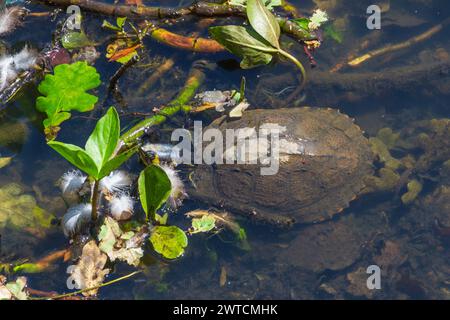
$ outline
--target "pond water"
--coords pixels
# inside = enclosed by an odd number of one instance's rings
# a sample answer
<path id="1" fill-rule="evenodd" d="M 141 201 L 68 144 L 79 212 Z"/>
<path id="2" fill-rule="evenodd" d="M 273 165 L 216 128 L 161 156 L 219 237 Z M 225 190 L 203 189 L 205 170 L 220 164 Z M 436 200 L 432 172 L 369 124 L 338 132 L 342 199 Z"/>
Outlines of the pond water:
<path id="1" fill-rule="evenodd" d="M 282 44 L 306 66 L 309 80 L 304 91 L 293 97 L 292 106 L 331 107 L 349 115 L 368 137 L 376 137 L 381 128 L 390 128 L 399 135 L 400 143 L 418 145 L 390 148 L 391 156 L 402 162 L 394 183 L 384 190 L 361 195 L 340 213 L 329 220 L 316 224 L 298 224 L 288 230 L 254 223 L 239 216 L 235 217 L 247 233 L 248 247 L 234 241 L 232 233 L 202 234 L 189 237 L 189 245 L 183 257 L 173 261 L 164 260 L 155 253 L 147 252 L 140 267 L 144 272 L 132 278 L 100 289 L 98 299 L 427 299 L 450 299 L 450 162 L 450 110 L 449 43 L 448 39 L 450 2 L 442 0 L 378 0 L 381 10 L 381 30 L 368 30 L 366 9 L 374 1 L 324 0 L 291 1 L 300 15 L 310 16 L 317 7 L 328 11 L 334 31 L 323 32 L 323 44 L 313 55 L 318 66 L 311 68 L 302 46 L 286 36 L 282 36 Z M 140 62 L 126 72 L 117 83 L 122 99 L 108 93 L 108 82 L 121 65 L 105 58 L 107 39 L 113 33 L 99 28 L 105 16 L 83 11 L 83 27 L 90 38 L 100 44 L 96 48 L 100 55 L 94 64 L 101 76 L 102 84 L 94 93 L 100 98 L 95 109 L 87 113 L 73 113 L 72 118 L 61 125 L 58 140 L 82 146 L 98 120 L 110 105 L 115 105 L 121 114 L 122 127 L 129 127 L 172 99 L 182 88 L 192 64 L 199 60 L 207 60 L 214 67 L 206 71 L 206 80 L 199 91 L 239 89 L 241 78 L 245 75 L 247 96 L 252 109 L 281 107 L 298 84 L 297 73 L 292 64 L 281 61 L 250 70 L 240 70 L 237 59 L 230 53 L 205 54 L 179 50 L 146 38 Z M 0 109 L 0 156 L 13 156 L 12 162 L 0 170 L 0 190 L 11 183 L 21 185 L 23 193 L 35 197 L 38 206 L 60 218 L 66 212 L 56 181 L 73 167 L 47 146 L 42 127 L 43 115 L 35 110 L 35 101 L 38 94 L 35 84 L 31 84 Z M 33 261 L 70 245 L 58 223 L 56 218 L 43 233 L 0 228 L 1 240 L 0 263 L 28 259 Z M 1 39 L 12 49 L 22 48 L 24 43 L 41 51 L 51 43 L 53 30 L 67 17 L 61 12 L 54 17 L 28 17 L 19 29 Z M 58 260 L 49 271 L 27 275 L 29 287 L 45 291 L 68 292 L 66 270 L 71 263 Z M 207 27 L 216 24 L 242 24 L 241 18 L 202 19 L 190 17 L 163 24 L 168 30 L 187 35 L 207 36 Z M 410 43 L 404 48 L 375 56 L 355 68 L 344 63 L 373 50 L 402 43 L 442 23 L 442 29 L 422 41 Z M 186 117 L 177 117 L 162 127 L 159 133 L 159 142 L 167 143 L 172 129 L 191 126 L 193 120 L 204 120 L 204 126 L 220 115 L 213 111 Z M 170 222 L 187 231 L 191 223 L 183 214 L 198 208 L 208 209 L 207 204 L 189 198 L 170 218 Z M 161 62 L 173 58 L 174 66 L 148 89 L 138 90 Z M 366 285 L 369 265 L 381 266 L 381 290 L 369 290 Z M 107 281 L 131 272 L 135 269 L 120 263 L 115 265 Z M 187 6 L 190 1 L 144 1 L 145 6 Z M 422 189 L 411 201 L 405 201 L 405 195 L 412 181 L 418 182 Z M 143 167 L 135 158 L 123 165 L 125 169 L 137 174 Z M 55 8 L 40 4 L 24 4 L 33 12 L 46 12 Z M 381 158 L 372 163 L 378 177 L 384 164 Z M 3 193 L 2 202 L 14 201 L 20 196 Z M 189 168 L 183 168 L 183 176 L 187 180 Z"/>

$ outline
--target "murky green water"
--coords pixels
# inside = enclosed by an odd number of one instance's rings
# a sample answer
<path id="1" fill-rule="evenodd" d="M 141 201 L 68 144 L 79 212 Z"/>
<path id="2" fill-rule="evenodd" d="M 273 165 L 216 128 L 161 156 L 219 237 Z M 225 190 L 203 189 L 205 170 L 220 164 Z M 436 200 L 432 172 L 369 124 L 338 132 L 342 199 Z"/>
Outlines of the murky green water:
<path id="1" fill-rule="evenodd" d="M 428 39 L 403 49 L 375 57 L 357 68 L 345 67 L 333 74 L 329 71 L 340 63 L 369 51 L 405 41 L 426 31 L 449 17 L 450 5 L 444 0 L 425 0 L 379 1 L 383 10 L 381 30 L 368 30 L 366 26 L 366 8 L 374 1 L 291 1 L 302 14 L 310 14 L 317 5 L 328 11 L 340 41 L 333 40 L 327 33 L 322 47 L 313 54 L 318 67 L 306 69 L 310 79 L 304 92 L 297 96 L 293 104 L 336 108 L 352 117 L 368 137 L 375 137 L 381 128 L 391 128 L 404 141 L 422 141 L 414 148 L 392 148 L 392 156 L 412 165 L 398 171 L 399 179 L 389 190 L 362 195 L 331 220 L 316 225 L 296 225 L 289 231 L 263 226 L 238 218 L 247 233 L 250 250 L 242 250 L 225 231 L 218 236 L 203 235 L 192 237 L 186 254 L 176 261 L 164 261 L 153 254 L 146 254 L 144 273 L 126 281 L 101 289 L 99 299 L 106 299 L 372 299 L 446 299 L 450 298 L 449 238 L 450 216 L 450 123 L 430 120 L 450 118 L 450 94 L 448 25 Z M 193 62 L 202 58 L 218 65 L 215 69 L 207 72 L 207 80 L 200 90 L 219 90 L 238 89 L 242 75 L 246 77 L 248 98 L 253 108 L 278 108 L 297 85 L 294 68 L 289 63 L 279 63 L 245 72 L 238 68 L 231 54 L 200 54 L 173 49 L 148 39 L 142 63 L 150 63 L 171 57 L 176 64 L 159 82 L 139 97 L 135 92 L 152 73 L 154 69 L 136 67 L 128 71 L 118 83 L 125 105 L 107 95 L 107 82 L 120 66 L 105 59 L 106 43 L 96 47 L 102 56 L 94 63 L 104 83 L 95 91 L 101 99 L 92 113 L 76 114 L 63 124 L 58 140 L 80 145 L 84 142 L 96 121 L 110 105 L 116 105 L 122 116 L 122 123 L 130 125 L 174 97 L 183 84 Z M 35 111 L 36 90 L 31 86 L 12 102 L 2 107 L 0 125 L 0 155 L 13 157 L 12 163 L 0 170 L 0 189 L 13 182 L 23 186 L 24 193 L 34 196 L 40 207 L 61 217 L 66 211 L 55 182 L 72 167 L 46 145 L 41 126 L 42 116 Z M 4 263 L 23 258 L 36 259 L 68 246 L 68 241 L 57 224 L 36 237 L 25 231 L 2 229 L 0 260 Z M 11 48 L 20 48 L 25 43 L 42 50 L 50 41 L 52 31 L 63 16 L 61 12 L 55 21 L 40 17 L 28 17 L 23 27 L 3 39 Z M 52 271 L 29 275 L 29 287 L 47 291 L 67 292 L 66 282 L 68 262 L 58 262 Z M 169 25 L 168 29 L 186 34 L 195 33 L 205 36 L 206 30 L 195 17 Z M 171 222 L 187 229 L 190 225 L 183 213 L 208 206 L 190 198 L 171 218 Z M 88 34 L 99 41 L 108 36 L 108 32 L 100 30 L 101 16 L 86 13 L 83 22 Z M 382 270 L 380 290 L 368 290 L 366 268 L 378 264 Z M 164 129 L 188 126 L 196 119 L 210 121 L 215 114 L 180 117 L 166 125 Z M 421 183 L 423 189 L 416 198 L 405 204 L 402 197 L 413 179 Z M 292 52 L 308 65 L 302 47 L 287 38 L 283 39 Z M 118 263 L 109 279 L 131 272 L 132 268 Z M 138 173 L 141 165 L 134 159 L 125 165 L 128 170 Z M 145 1 L 145 5 L 178 5 L 175 1 Z M 167 142 L 169 130 L 160 130 L 160 141 Z M 30 5 L 34 11 L 47 11 L 49 7 Z M 384 166 L 380 161 L 374 161 L 375 170 Z M 228 18 L 229 24 L 241 20 Z"/>

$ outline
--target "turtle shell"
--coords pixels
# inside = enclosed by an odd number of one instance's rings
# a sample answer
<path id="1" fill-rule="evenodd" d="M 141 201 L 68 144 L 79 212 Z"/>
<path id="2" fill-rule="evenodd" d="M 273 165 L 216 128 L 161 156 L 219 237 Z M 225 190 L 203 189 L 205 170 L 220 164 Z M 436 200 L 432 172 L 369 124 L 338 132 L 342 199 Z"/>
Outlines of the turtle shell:
<path id="1" fill-rule="evenodd" d="M 282 149 L 284 144 L 280 142 L 280 160 L 278 173 L 271 175 L 261 175 L 261 168 L 268 165 L 254 164 L 229 164 L 199 165 L 190 177 L 195 187 L 194 196 L 210 204 L 223 207 L 237 213 L 246 213 L 289 216 L 301 223 L 307 223 L 323 221 L 342 211 L 364 186 L 364 177 L 372 173 L 372 163 L 373 157 L 368 141 L 361 130 L 348 116 L 330 108 L 318 108 L 303 107 L 296 108 L 269 110 L 247 110 L 239 120 L 214 121 L 208 128 L 217 128 L 226 136 L 225 129 L 253 128 L 257 130 L 264 124 L 277 124 L 286 128 L 280 135 L 280 141 L 288 141 L 289 150 Z M 294 153 L 291 149 L 293 144 L 297 146 Z"/>

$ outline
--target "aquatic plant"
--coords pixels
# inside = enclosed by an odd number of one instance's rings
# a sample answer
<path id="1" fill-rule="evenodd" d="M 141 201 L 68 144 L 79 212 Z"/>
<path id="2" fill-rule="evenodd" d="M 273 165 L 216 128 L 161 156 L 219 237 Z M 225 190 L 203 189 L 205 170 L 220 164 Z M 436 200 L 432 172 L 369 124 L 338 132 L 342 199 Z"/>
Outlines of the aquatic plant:
<path id="1" fill-rule="evenodd" d="M 248 69 L 262 65 L 269 64 L 273 59 L 275 55 L 280 55 L 294 63 L 299 69 L 302 75 L 302 88 L 306 80 L 306 72 L 302 64 L 293 56 L 281 48 L 280 40 L 281 30 L 279 23 L 274 15 L 266 8 L 261 0 L 248 0 L 246 7 L 246 14 L 252 28 L 248 27 L 230 25 L 213 27 L 209 28 L 211 36 L 228 50 L 232 53 L 242 58 L 240 65 L 242 69 Z"/>
<path id="2" fill-rule="evenodd" d="M 86 62 L 76 62 L 72 64 L 62 64 L 55 67 L 53 75 L 46 75 L 45 78 L 38 87 L 39 92 L 44 96 L 37 97 L 36 106 L 38 111 L 46 113 L 47 117 L 43 122 L 45 133 L 48 140 L 53 140 L 60 129 L 59 125 L 64 121 L 71 117 L 71 111 L 75 110 L 81 112 L 91 111 L 99 99 L 95 96 L 86 92 L 97 87 L 101 84 L 99 75 L 94 67 L 88 66 Z"/>
<path id="3" fill-rule="evenodd" d="M 172 188 L 171 182 L 165 171 L 160 166 L 154 165 L 150 165 L 141 172 L 138 182 L 139 194 L 142 206 L 148 218 L 152 221 L 156 221 L 156 212 L 167 200 L 170 196 Z"/>
<path id="4" fill-rule="evenodd" d="M 94 184 L 92 198 L 92 220 L 97 220 L 97 203 L 99 195 L 100 180 L 109 175 L 112 171 L 116 169 L 132 156 L 135 150 L 131 149 L 121 154 L 117 154 L 115 151 L 118 145 L 120 129 L 120 119 L 114 107 L 110 107 L 107 112 L 97 123 L 95 128 L 89 137 L 85 145 L 85 150 L 75 145 L 54 141 L 49 141 L 48 144 L 51 147 L 72 164 L 89 175 L 94 180 Z"/>
<path id="5" fill-rule="evenodd" d="M 150 242 L 152 243 L 154 250 L 169 259 L 175 259 L 181 256 L 188 244 L 188 240 L 186 235 L 184 231 L 175 226 L 157 226 L 153 228 L 150 238 Z"/>

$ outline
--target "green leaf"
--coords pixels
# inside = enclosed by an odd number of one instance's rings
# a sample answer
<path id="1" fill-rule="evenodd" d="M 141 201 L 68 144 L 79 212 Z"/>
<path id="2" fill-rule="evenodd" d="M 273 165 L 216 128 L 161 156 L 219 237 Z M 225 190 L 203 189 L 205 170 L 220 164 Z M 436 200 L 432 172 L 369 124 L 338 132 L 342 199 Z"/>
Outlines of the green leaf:
<path id="1" fill-rule="evenodd" d="M 75 145 L 62 143 L 57 141 L 49 141 L 48 144 L 51 147 L 56 151 L 68 161 L 79 169 L 85 172 L 91 176 L 97 179 L 99 171 L 94 161 L 85 150 Z"/>
<path id="2" fill-rule="evenodd" d="M 105 20 L 104 20 L 102 24 L 102 27 L 105 28 L 115 31 L 121 31 L 121 28 L 120 28 Z"/>
<path id="3" fill-rule="evenodd" d="M 311 21 L 307 18 L 300 18 L 296 19 L 291 20 L 294 22 L 301 28 L 308 32 L 309 32 L 309 24 Z"/>
<path id="4" fill-rule="evenodd" d="M 99 175 L 99 179 L 101 179 L 106 176 L 108 175 L 126 161 L 135 153 L 136 149 L 136 147 L 125 152 L 120 154 L 117 156 L 113 158 L 103 165 L 100 171 Z"/>
<path id="5" fill-rule="evenodd" d="M 150 237 L 150 242 L 152 243 L 154 250 L 168 259 L 175 259 L 181 256 L 188 244 L 188 240 L 186 234 L 179 228 L 175 226 L 155 226 Z"/>
<path id="6" fill-rule="evenodd" d="M 142 206 L 147 215 L 153 220 L 157 210 L 161 207 L 162 204 L 166 202 L 170 195 L 172 186 L 170 181 L 165 171 L 157 165 L 151 165 L 142 171 L 139 177 L 138 182 L 139 194 Z"/>
<path id="7" fill-rule="evenodd" d="M 324 27 L 324 32 L 325 36 L 330 38 L 334 40 L 338 43 L 341 44 L 343 41 L 343 34 L 334 27 L 335 26 L 331 24 Z"/>
<path id="8" fill-rule="evenodd" d="M 95 162 L 98 168 L 102 168 L 110 159 L 114 152 L 120 137 L 120 119 L 114 107 L 110 107 L 107 112 L 97 123 L 95 128 L 85 144 L 85 149 L 88 154 Z"/>
<path id="9" fill-rule="evenodd" d="M 196 218 L 192 219 L 192 234 L 197 233 L 204 232 L 208 232 L 214 229 L 215 227 L 216 219 L 211 215 L 205 215 L 200 218 Z"/>
<path id="10" fill-rule="evenodd" d="M 122 29 L 127 19 L 126 17 L 119 17 L 116 19 L 116 23 L 119 28 Z"/>
<path id="11" fill-rule="evenodd" d="M 82 112 L 91 111 L 97 102 L 98 98 L 86 92 L 97 87 L 101 84 L 100 77 L 95 68 L 88 66 L 86 62 L 78 62 L 71 64 L 62 64 L 55 67 L 53 75 L 47 75 L 38 87 L 39 92 L 44 96 L 37 97 L 36 106 L 38 111 L 47 113 L 47 119 L 43 121 L 46 128 L 53 126 L 57 126 L 63 121 L 71 117 L 69 111 L 76 110 Z"/>
<path id="12" fill-rule="evenodd" d="M 278 6 L 282 6 L 282 0 L 267 0 L 269 1 L 264 1 L 267 8 L 271 10 L 275 7 Z M 229 0 L 229 4 L 231 5 L 240 6 L 246 6 L 247 0 Z"/>
<path id="13" fill-rule="evenodd" d="M 253 30 L 248 27 L 236 26 L 230 25 L 228 26 L 210 27 L 209 29 L 211 36 L 228 50 L 232 53 L 242 58 L 241 66 L 243 69 L 247 69 L 270 63 L 273 57 L 273 54 L 279 52 L 275 49 Z"/>
<path id="14" fill-rule="evenodd" d="M 72 31 L 65 33 L 61 38 L 61 42 L 64 48 L 70 50 L 76 49 L 94 45 L 94 44 L 95 43 L 88 39 L 87 35 L 82 31 Z"/>
<path id="15" fill-rule="evenodd" d="M 274 15 L 269 11 L 261 0 L 247 0 L 247 8 L 246 10 L 249 21 L 254 30 L 274 47 L 278 49 L 280 48 L 279 37 L 280 39 L 280 27 Z"/>

